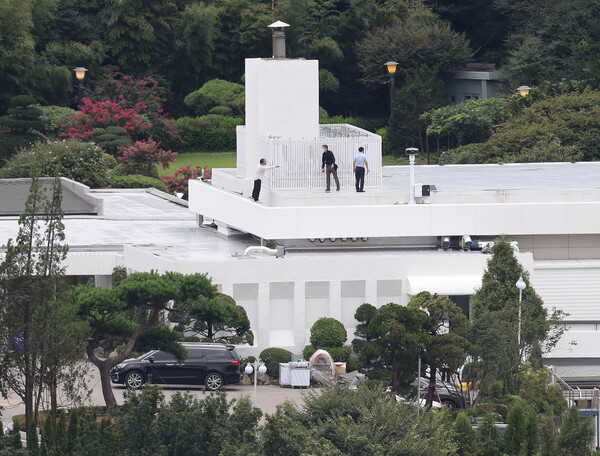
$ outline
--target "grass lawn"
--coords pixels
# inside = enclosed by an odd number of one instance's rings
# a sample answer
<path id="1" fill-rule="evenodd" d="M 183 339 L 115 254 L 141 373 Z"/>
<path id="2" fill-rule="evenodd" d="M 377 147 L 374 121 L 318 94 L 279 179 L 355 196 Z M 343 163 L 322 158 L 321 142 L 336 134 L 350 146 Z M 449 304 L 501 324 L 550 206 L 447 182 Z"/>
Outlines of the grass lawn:
<path id="1" fill-rule="evenodd" d="M 207 165 L 209 169 L 216 168 L 232 168 L 236 166 L 236 152 L 216 152 L 212 153 L 204 152 L 199 152 L 195 153 L 190 153 L 178 154 L 176 163 L 170 163 L 170 168 L 165 169 L 160 166 L 158 168 L 159 176 L 172 175 L 181 167 L 190 164 L 194 166 L 199 165 L 203 167 Z"/>
<path id="2" fill-rule="evenodd" d="M 176 170 L 191 163 L 193 165 L 208 166 L 208 168 L 234 168 L 236 165 L 236 151 L 232 152 L 200 152 L 179 154 L 177 158 L 177 162 L 171 164 L 170 168 L 166 170 L 159 166 L 158 169 L 160 176 L 169 175 L 173 175 Z M 408 157 L 403 156 L 397 157 L 392 155 L 383 155 L 383 166 L 404 165 L 409 165 Z M 417 156 L 416 164 L 426 164 L 426 158 Z"/>

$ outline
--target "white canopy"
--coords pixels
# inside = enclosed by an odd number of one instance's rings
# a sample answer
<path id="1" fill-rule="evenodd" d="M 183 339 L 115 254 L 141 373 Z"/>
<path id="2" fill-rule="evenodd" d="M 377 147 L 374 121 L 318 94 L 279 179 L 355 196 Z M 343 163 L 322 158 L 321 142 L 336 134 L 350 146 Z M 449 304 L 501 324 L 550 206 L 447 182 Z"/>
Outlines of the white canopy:
<path id="1" fill-rule="evenodd" d="M 413 296 L 423 291 L 445 296 L 466 295 L 470 295 L 474 294 L 476 289 L 481 287 L 482 279 L 482 275 L 447 275 L 441 276 L 407 276 L 408 286 L 407 294 Z"/>

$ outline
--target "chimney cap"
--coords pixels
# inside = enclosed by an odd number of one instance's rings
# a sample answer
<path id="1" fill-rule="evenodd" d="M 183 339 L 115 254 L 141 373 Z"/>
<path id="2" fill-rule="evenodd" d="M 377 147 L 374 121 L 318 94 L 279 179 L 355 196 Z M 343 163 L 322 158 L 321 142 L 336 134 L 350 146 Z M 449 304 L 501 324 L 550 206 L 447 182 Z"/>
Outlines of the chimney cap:
<path id="1" fill-rule="evenodd" d="M 268 28 L 280 28 L 289 27 L 290 25 L 286 23 L 279 20 L 269 25 Z"/>

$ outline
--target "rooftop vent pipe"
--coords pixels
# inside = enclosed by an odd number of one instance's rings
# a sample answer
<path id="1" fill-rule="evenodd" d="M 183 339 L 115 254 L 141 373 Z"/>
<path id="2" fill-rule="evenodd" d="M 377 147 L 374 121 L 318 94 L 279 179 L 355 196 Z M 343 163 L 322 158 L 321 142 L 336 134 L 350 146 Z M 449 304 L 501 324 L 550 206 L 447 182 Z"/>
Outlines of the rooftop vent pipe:
<path id="1" fill-rule="evenodd" d="M 269 255 L 274 256 L 277 258 L 281 258 L 285 255 L 285 251 L 283 246 L 278 245 L 274 250 L 265 246 L 251 246 L 246 248 L 244 252 L 243 256 L 246 257 L 253 253 L 260 252 Z"/>
<path id="2" fill-rule="evenodd" d="M 278 59 L 286 59 L 286 50 L 285 35 L 284 28 L 290 25 L 286 23 L 281 21 L 276 21 L 267 27 L 273 29 L 273 58 Z"/>

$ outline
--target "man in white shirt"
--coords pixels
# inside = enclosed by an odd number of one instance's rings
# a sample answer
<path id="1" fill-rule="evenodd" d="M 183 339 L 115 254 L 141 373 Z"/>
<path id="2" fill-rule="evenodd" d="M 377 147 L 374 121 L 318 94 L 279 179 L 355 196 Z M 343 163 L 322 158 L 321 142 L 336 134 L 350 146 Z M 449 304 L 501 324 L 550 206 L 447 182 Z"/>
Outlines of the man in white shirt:
<path id="1" fill-rule="evenodd" d="M 355 176 L 355 184 L 357 192 L 364 192 L 364 188 L 365 168 L 367 173 L 369 172 L 368 161 L 363 147 L 359 147 L 359 152 L 355 155 L 353 165 Z"/>
<path id="2" fill-rule="evenodd" d="M 255 175 L 254 186 L 252 194 L 252 198 L 255 202 L 259 200 L 259 196 L 261 189 L 261 182 L 264 177 L 266 171 L 275 168 L 279 168 L 279 165 L 275 166 L 271 165 L 267 166 L 266 164 L 266 160 L 263 158 L 257 166 Z"/>

